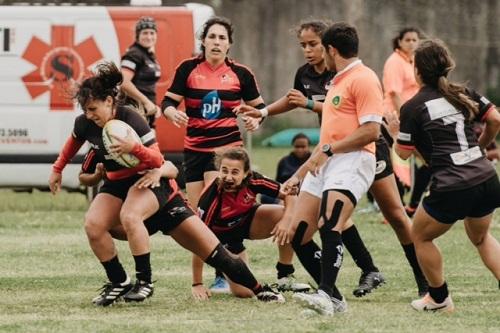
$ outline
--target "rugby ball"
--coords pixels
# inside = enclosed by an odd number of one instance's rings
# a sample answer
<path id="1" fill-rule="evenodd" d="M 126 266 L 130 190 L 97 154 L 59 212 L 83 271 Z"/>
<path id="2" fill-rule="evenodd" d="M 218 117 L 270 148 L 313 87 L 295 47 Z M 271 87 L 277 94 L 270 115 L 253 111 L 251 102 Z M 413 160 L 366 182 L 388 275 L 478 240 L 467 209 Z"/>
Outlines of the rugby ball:
<path id="1" fill-rule="evenodd" d="M 125 167 L 130 168 L 137 166 L 141 161 L 135 156 L 131 154 L 127 153 L 120 154 L 116 154 L 110 152 L 110 146 L 114 144 L 116 140 L 113 136 L 121 138 L 126 138 L 129 132 L 134 141 L 142 145 L 141 139 L 132 127 L 126 123 L 120 120 L 114 119 L 107 122 L 104 127 L 102 131 L 102 139 L 106 150 L 111 158 L 119 164 Z"/>

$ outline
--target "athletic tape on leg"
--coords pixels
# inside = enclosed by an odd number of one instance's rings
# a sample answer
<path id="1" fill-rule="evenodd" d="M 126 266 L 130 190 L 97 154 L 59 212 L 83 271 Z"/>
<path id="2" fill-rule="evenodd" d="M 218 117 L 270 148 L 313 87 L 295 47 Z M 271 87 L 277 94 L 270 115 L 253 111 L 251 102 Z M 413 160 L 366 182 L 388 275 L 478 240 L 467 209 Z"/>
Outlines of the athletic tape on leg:
<path id="1" fill-rule="evenodd" d="M 332 210 L 330 218 L 326 218 L 326 207 L 328 195 L 328 193 L 333 190 L 329 190 L 324 192 L 323 191 L 323 196 L 320 211 L 320 216 L 323 218 L 324 224 L 321 228 L 322 229 L 332 230 L 337 224 L 340 217 L 341 212 L 344 205 L 343 201 L 337 199 Z"/>
<path id="2" fill-rule="evenodd" d="M 292 247 L 295 248 L 300 246 L 308 226 L 307 222 L 303 221 L 301 221 L 298 226 L 296 230 L 295 234 L 292 240 Z"/>

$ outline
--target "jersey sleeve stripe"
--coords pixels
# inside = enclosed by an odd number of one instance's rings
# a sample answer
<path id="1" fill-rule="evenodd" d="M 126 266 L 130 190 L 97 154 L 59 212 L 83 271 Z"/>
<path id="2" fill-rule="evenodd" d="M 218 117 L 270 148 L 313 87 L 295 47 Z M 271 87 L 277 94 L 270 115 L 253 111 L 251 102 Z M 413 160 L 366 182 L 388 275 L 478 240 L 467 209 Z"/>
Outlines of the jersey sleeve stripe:
<path id="1" fill-rule="evenodd" d="M 249 181 L 253 186 L 260 185 L 266 187 L 270 189 L 275 190 L 279 189 L 279 185 L 276 183 L 275 182 L 263 179 L 253 179 Z"/>
<path id="2" fill-rule="evenodd" d="M 121 67 L 123 67 L 129 69 L 133 71 L 135 71 L 137 65 L 133 62 L 129 60 L 125 59 L 121 61 Z"/>
<path id="3" fill-rule="evenodd" d="M 370 122 L 374 122 L 379 123 L 381 124 L 383 120 L 382 116 L 374 114 L 372 115 L 366 115 L 360 118 L 359 121 L 361 125 Z"/>

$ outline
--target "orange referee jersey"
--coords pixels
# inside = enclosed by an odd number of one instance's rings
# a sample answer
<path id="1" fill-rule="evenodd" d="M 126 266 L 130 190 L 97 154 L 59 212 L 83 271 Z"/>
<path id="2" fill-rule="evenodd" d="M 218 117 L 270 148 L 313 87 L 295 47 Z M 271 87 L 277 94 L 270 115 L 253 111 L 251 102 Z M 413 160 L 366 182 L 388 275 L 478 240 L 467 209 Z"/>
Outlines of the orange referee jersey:
<path id="1" fill-rule="evenodd" d="M 384 99 L 384 106 L 386 111 L 393 111 L 395 107 L 389 93 L 396 93 L 400 96 L 402 105 L 418 92 L 419 88 L 415 78 L 413 60 L 411 59 L 401 51 L 396 50 L 388 58 L 384 66 L 383 77 Z"/>
<path id="2" fill-rule="evenodd" d="M 331 143 L 339 141 L 350 135 L 362 124 L 372 121 L 381 123 L 383 115 L 383 95 L 380 82 L 376 74 L 358 59 L 336 75 L 333 79 L 333 84 L 327 94 L 323 107 L 323 118 L 320 133 L 320 144 Z M 365 145 L 363 149 L 375 154 L 375 142 Z"/>

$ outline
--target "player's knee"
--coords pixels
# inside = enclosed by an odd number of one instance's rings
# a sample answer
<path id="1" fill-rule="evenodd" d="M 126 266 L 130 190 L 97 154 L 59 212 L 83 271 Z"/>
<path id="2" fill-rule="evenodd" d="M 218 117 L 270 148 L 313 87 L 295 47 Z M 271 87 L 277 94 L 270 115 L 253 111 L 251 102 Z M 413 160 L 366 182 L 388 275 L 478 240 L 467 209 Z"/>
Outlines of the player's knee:
<path id="1" fill-rule="evenodd" d="M 127 232 L 128 232 L 134 229 L 140 225 L 142 221 L 142 217 L 138 214 L 132 211 L 127 210 L 125 211 L 122 210 L 120 213 L 120 220 L 123 226 Z"/>
<path id="2" fill-rule="evenodd" d="M 99 223 L 99 219 L 95 218 L 94 217 L 90 215 L 86 215 L 85 218 L 84 228 L 88 238 L 91 240 L 100 238 L 106 231 L 104 227 Z"/>
<path id="3" fill-rule="evenodd" d="M 340 219 L 342 211 L 344 207 L 344 202 L 340 200 L 336 200 L 334 204 L 331 212 L 327 215 L 326 200 L 324 196 L 320 211 L 320 215 L 322 218 L 324 223 L 320 230 L 320 235 L 322 230 L 330 230 L 334 229 L 337 225 Z"/>
<path id="4" fill-rule="evenodd" d="M 470 238 L 470 239 L 474 246 L 479 248 L 480 247 L 484 244 L 485 240 L 487 235 L 475 235 Z"/>

